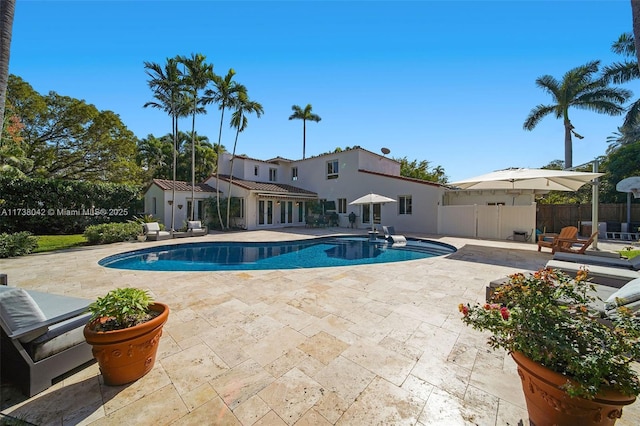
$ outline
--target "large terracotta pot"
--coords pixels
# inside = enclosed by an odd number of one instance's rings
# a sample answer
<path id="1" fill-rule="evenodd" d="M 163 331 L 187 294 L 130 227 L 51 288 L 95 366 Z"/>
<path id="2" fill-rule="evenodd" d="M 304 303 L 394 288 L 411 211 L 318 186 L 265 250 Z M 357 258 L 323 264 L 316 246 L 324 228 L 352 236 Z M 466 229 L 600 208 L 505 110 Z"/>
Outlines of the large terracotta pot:
<path id="1" fill-rule="evenodd" d="M 572 398 L 560 387 L 567 382 L 567 377 L 548 369 L 517 352 L 512 352 L 511 355 L 518 367 L 518 373 L 521 378 L 529 416 L 530 424 L 534 426 L 573 426 L 577 425 L 586 426 L 596 425 L 601 426 L 614 425 L 617 419 L 621 417 L 623 406 L 631 404 L 637 399 L 633 396 L 626 396 L 616 391 L 607 390 L 600 393 L 592 400 L 581 398 Z"/>
<path id="2" fill-rule="evenodd" d="M 162 329 L 168 318 L 170 308 L 165 304 L 156 302 L 149 306 L 152 311 L 161 312 L 158 316 L 147 322 L 126 329 L 98 332 L 92 329 L 93 321 L 84 327 L 84 335 L 87 342 L 93 346 L 92 352 L 98 363 L 106 385 L 121 385 L 135 381 L 150 371 L 154 365 L 159 341 L 162 334 Z"/>

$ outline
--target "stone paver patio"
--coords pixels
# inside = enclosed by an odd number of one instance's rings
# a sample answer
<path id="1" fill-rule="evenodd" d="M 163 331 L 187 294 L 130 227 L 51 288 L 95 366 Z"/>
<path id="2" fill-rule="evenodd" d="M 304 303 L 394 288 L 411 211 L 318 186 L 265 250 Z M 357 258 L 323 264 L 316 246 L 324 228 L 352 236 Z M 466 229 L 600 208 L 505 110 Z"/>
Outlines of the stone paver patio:
<path id="1" fill-rule="evenodd" d="M 155 367 L 147 376 L 127 386 L 103 386 L 97 364 L 89 365 L 31 399 L 25 399 L 8 384 L 0 386 L 2 413 L 40 425 L 120 425 L 124 424 L 227 425 L 508 425 L 529 424 L 524 399 L 514 362 L 502 351 L 492 352 L 485 343 L 486 336 L 463 325 L 457 307 L 459 303 L 483 301 L 488 281 L 516 272 L 536 270 L 552 258 L 550 253 L 537 253 L 535 244 L 433 236 L 429 238 L 454 245 L 459 251 L 447 256 L 398 263 L 296 270 L 213 272 L 160 272 L 116 270 L 101 267 L 96 263 L 104 256 L 161 243 L 124 243 L 0 260 L 0 271 L 9 275 L 9 285 L 94 299 L 119 286 L 147 287 L 156 300 L 170 304 L 171 314 L 164 330 Z M 168 244 L 195 241 L 270 241 L 306 238 L 312 235 L 342 232 L 346 229 L 297 229 L 211 234 L 205 237 L 174 240 Z M 640 402 L 625 408 L 619 426 L 640 424 Z"/>

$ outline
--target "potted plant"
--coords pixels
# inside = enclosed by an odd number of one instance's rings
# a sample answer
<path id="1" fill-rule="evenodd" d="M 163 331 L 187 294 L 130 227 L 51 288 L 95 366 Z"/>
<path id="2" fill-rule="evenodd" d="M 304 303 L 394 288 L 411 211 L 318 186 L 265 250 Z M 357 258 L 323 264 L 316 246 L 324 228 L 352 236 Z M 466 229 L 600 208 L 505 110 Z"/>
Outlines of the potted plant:
<path id="1" fill-rule="evenodd" d="M 157 349 L 163 326 L 168 319 L 169 307 L 165 304 L 153 301 L 147 290 L 134 288 L 118 288 L 99 298 L 89 306 L 88 310 L 92 315 L 84 330 L 85 339 L 93 347 L 92 352 L 98 363 L 106 385 L 120 385 L 134 381 L 143 376 L 151 370 L 155 362 Z"/>
<path id="2" fill-rule="evenodd" d="M 502 348 L 508 350 L 518 367 L 518 372 L 522 381 L 530 422 L 536 425 L 613 425 L 622 414 L 622 406 L 633 403 L 640 392 L 640 384 L 637 373 L 632 369 L 632 363 L 640 358 L 640 318 L 633 316 L 626 308 L 620 308 L 612 323 L 607 323 L 588 305 L 596 299 L 591 295 L 595 287 L 588 281 L 586 271 L 581 270 L 574 280 L 560 271 L 542 269 L 527 276 L 521 273 L 512 275 L 507 283 L 495 290 L 488 303 L 481 305 L 459 304 L 464 324 L 492 333 L 487 342 L 493 349 Z"/>

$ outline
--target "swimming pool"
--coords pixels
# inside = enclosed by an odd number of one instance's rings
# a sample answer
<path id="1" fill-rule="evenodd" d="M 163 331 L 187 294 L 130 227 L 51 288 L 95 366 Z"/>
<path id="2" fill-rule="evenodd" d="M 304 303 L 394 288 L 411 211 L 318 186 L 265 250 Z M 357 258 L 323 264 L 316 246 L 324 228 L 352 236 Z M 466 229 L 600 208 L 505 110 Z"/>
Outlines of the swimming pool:
<path id="1" fill-rule="evenodd" d="M 449 254 L 457 251 L 454 247 L 447 244 L 426 240 L 408 239 L 406 246 L 392 247 L 390 243 L 380 239 L 373 242 L 364 237 L 322 237 L 309 240 L 278 242 L 209 242 L 159 246 L 127 252 L 107 257 L 98 262 L 101 266 L 118 269 L 163 271 L 213 271 L 291 269 L 342 266 L 407 261 Z"/>

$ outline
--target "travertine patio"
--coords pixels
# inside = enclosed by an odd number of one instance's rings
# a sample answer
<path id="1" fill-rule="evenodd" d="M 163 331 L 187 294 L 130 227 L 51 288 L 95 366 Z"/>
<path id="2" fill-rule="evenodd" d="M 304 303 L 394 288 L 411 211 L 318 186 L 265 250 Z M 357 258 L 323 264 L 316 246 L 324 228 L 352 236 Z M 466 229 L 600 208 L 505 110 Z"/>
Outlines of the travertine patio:
<path id="1" fill-rule="evenodd" d="M 524 399 L 513 361 L 503 352 L 490 352 L 483 335 L 463 325 L 457 307 L 460 302 L 483 301 L 487 282 L 514 272 L 539 269 L 552 255 L 537 252 L 534 244 L 434 236 L 430 238 L 454 245 L 459 251 L 449 256 L 400 263 L 315 269 L 232 272 L 144 272 L 109 269 L 98 266 L 97 261 L 108 255 L 142 247 L 141 243 L 126 243 L 0 260 L 0 271 L 9 275 L 9 285 L 94 299 L 119 286 L 137 286 L 149 289 L 157 300 L 168 303 L 172 310 L 162 338 L 156 365 L 148 375 L 134 383 L 118 387 L 103 386 L 96 363 L 86 367 L 33 398 L 26 400 L 7 384 L 2 384 L 2 412 L 39 425 L 187 424 L 192 425 L 362 425 L 385 424 L 436 425 L 507 425 L 528 424 Z M 312 230 L 298 229 L 215 234 L 196 239 L 247 241 L 287 240 L 346 230 L 342 228 Z M 637 425 L 640 421 L 640 402 L 626 408 L 618 426 Z M 194 239 L 180 239 L 174 243 L 184 243 Z"/>

